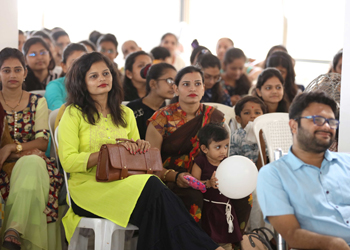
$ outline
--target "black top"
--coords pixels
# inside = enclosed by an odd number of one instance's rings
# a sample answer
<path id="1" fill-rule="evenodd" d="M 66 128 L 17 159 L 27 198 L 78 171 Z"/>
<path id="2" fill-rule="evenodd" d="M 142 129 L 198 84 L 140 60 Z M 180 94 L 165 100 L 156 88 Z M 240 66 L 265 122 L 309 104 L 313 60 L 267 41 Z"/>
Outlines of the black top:
<path id="1" fill-rule="evenodd" d="M 126 105 L 134 111 L 134 114 L 136 119 L 137 125 L 141 139 L 145 139 L 146 129 L 147 131 L 147 120 L 154 114 L 155 110 L 152 109 L 143 103 L 142 100 L 144 98 L 142 98 L 130 102 Z M 166 103 L 163 103 L 163 104 L 160 108 L 164 107 Z"/>

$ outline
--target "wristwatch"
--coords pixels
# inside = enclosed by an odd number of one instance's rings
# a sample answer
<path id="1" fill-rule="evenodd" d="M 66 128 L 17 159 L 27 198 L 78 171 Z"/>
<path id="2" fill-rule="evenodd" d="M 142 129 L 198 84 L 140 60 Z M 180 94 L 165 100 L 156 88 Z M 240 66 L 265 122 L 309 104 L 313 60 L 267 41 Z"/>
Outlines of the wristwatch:
<path id="1" fill-rule="evenodd" d="M 16 152 L 17 154 L 21 152 L 23 149 L 21 143 L 17 141 L 14 142 L 17 144 L 16 147 Z"/>

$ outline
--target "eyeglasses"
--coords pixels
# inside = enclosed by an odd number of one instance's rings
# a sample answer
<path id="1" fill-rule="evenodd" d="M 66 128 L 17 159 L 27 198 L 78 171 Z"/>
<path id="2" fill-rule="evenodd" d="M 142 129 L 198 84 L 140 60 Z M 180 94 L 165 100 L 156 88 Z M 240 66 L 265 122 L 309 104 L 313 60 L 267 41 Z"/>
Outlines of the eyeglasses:
<path id="1" fill-rule="evenodd" d="M 158 81 L 162 80 L 166 81 L 169 85 L 173 85 L 175 83 L 173 79 L 172 78 L 169 78 L 165 79 L 158 79 Z"/>
<path id="2" fill-rule="evenodd" d="M 211 81 L 213 78 L 213 80 L 215 83 L 220 81 L 222 79 L 220 75 L 214 76 L 209 75 L 205 74 L 204 75 L 204 79 L 208 81 Z"/>
<path id="3" fill-rule="evenodd" d="M 322 126 L 327 122 L 332 129 L 337 129 L 339 127 L 339 123 L 340 123 L 337 119 L 333 119 L 333 118 L 328 119 L 322 116 L 314 115 L 315 116 L 310 116 L 300 117 L 294 120 L 302 119 L 301 118 L 309 119 L 313 119 L 313 123 L 318 126 Z"/>
<path id="4" fill-rule="evenodd" d="M 101 53 L 103 53 L 108 52 L 106 53 L 111 54 L 115 53 L 115 50 L 111 49 L 105 50 L 107 49 L 101 49 Z"/>
<path id="5" fill-rule="evenodd" d="M 47 51 L 40 51 L 39 53 L 35 52 L 28 54 L 29 57 L 35 57 L 39 55 L 46 55 L 50 53 Z"/>

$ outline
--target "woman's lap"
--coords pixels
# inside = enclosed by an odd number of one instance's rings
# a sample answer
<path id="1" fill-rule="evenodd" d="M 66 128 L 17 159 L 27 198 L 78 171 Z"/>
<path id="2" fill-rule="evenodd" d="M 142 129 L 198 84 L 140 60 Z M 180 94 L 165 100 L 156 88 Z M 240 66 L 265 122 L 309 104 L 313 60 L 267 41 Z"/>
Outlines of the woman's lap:
<path id="1" fill-rule="evenodd" d="M 203 246 L 199 249 L 216 249 L 217 244 L 210 239 L 198 226 L 191 216 L 186 210 L 181 200 L 171 191 L 156 177 L 150 177 L 145 186 L 130 217 L 129 222 L 139 227 L 139 238 L 138 243 L 139 249 L 194 249 L 199 246 Z M 73 211 L 82 216 L 87 215 L 87 217 L 97 217 L 97 216 L 83 209 L 81 210 L 73 205 L 72 206 Z"/>
<path id="2" fill-rule="evenodd" d="M 10 185 L 10 191 L 5 208 L 5 229 L 13 228 L 22 234 L 22 238 L 40 249 L 47 249 L 48 240 L 47 237 L 47 225 L 46 214 L 44 214 L 44 210 L 48 201 L 48 197 L 50 185 L 49 177 L 46 166 L 46 162 L 38 156 L 34 155 L 21 157 L 16 163 L 11 174 Z"/>

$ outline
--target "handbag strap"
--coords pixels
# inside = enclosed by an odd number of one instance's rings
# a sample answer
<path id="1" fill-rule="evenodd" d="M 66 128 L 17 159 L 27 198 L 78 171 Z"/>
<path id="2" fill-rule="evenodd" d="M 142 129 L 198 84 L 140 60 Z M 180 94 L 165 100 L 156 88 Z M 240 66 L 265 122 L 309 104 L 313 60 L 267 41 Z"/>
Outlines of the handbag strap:
<path id="1" fill-rule="evenodd" d="M 123 151 L 122 147 L 119 147 L 118 146 L 120 155 L 122 167 L 121 174 L 121 179 L 128 177 L 128 167 L 125 155 L 125 151 Z M 148 153 L 142 153 L 143 156 L 144 154 L 146 165 L 146 173 L 149 174 L 153 174 L 153 171 L 150 156 L 150 152 L 146 152 Z"/>
<path id="2" fill-rule="evenodd" d="M 147 174 L 153 174 L 153 171 L 150 158 L 150 153 L 149 151 L 145 153 L 143 153 L 145 157 L 146 164 Z"/>
<path id="3" fill-rule="evenodd" d="M 121 142 L 128 142 L 137 143 L 135 141 L 123 138 L 118 138 L 114 139 L 118 142 L 118 141 Z"/>
<path id="4" fill-rule="evenodd" d="M 126 162 L 125 154 L 123 152 L 122 147 L 118 147 L 119 149 L 119 153 L 122 166 L 120 178 L 123 179 L 127 177 L 128 177 L 128 170 Z"/>

